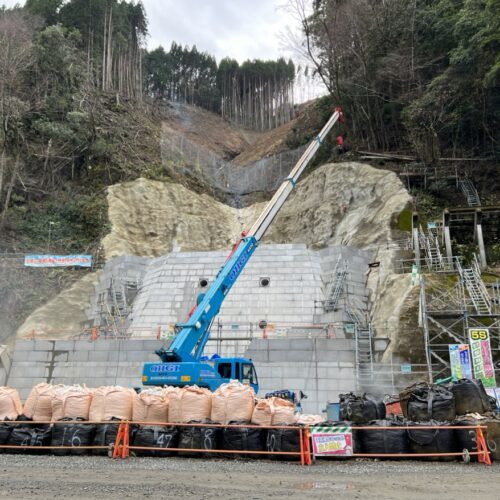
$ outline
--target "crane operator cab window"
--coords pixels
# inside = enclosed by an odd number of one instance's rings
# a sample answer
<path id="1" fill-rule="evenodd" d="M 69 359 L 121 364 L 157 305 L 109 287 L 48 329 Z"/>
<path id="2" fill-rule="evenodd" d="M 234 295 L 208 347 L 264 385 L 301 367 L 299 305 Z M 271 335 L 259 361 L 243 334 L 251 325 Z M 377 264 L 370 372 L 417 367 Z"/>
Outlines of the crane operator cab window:
<path id="1" fill-rule="evenodd" d="M 231 379 L 231 367 L 232 369 L 231 363 L 219 363 L 217 369 L 218 372 L 221 377 L 222 378 L 227 379 Z"/>
<path id="2" fill-rule="evenodd" d="M 243 384 L 247 384 L 252 385 L 257 384 L 257 379 L 253 364 L 243 364 L 242 367 L 242 378 L 241 380 Z"/>

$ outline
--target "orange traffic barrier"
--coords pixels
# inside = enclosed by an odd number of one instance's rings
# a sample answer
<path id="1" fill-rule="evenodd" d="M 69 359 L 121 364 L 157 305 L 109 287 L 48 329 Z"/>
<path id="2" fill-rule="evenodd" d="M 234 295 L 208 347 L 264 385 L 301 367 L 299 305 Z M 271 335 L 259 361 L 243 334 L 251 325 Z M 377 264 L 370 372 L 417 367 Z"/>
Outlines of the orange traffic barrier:
<path id="1" fill-rule="evenodd" d="M 128 422 L 122 422 L 119 426 L 116 439 L 115 444 L 113 451 L 112 458 L 128 458 L 129 454 L 129 426 Z"/>

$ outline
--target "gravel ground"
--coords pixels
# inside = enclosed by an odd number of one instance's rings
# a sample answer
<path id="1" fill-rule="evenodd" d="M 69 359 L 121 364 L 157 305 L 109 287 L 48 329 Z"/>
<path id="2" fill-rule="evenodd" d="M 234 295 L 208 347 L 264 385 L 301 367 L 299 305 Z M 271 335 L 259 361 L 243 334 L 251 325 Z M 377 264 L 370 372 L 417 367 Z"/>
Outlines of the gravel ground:
<path id="1" fill-rule="evenodd" d="M 130 498 L 189 498 L 210 499 L 233 498 L 257 499 L 272 498 L 330 498 L 334 495 L 342 498 L 393 499 L 412 498 L 466 499 L 500 499 L 500 462 L 490 467 L 478 464 L 448 463 L 427 463 L 412 461 L 319 461 L 310 467 L 303 467 L 295 463 L 211 459 L 213 460 L 178 458 L 130 458 L 126 460 L 115 460 L 105 457 L 62 457 L 1 454 L 0 459 L 0 498 L 68 498 L 77 499 L 92 498 L 107 499 Z"/>

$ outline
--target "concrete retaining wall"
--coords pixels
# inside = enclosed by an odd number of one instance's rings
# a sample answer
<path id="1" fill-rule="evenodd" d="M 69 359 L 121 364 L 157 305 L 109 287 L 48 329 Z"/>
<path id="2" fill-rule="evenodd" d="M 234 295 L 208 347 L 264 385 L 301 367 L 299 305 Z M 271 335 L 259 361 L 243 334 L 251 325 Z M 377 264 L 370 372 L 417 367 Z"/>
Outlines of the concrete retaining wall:
<path id="1" fill-rule="evenodd" d="M 320 250 L 312 250 L 301 244 L 260 245 L 252 259 L 245 268 L 223 303 L 218 320 L 226 325 L 257 323 L 264 319 L 269 323 L 284 324 L 340 323 L 349 320 L 346 313 L 347 306 L 364 314 L 369 310 L 365 273 L 371 256 L 366 252 L 344 246 L 333 246 Z M 112 302 L 106 307 L 102 306 L 103 301 L 113 296 L 110 290 L 111 283 L 118 287 L 130 281 L 137 283 L 137 290 L 129 304 L 124 309 L 126 316 L 124 328 L 135 337 L 151 337 L 159 329 L 167 334 L 175 323 L 184 321 L 198 294 L 208 288 L 200 286 L 200 280 L 212 283 L 227 255 L 227 251 L 197 252 L 184 252 L 174 251 L 162 257 L 150 260 L 137 257 L 119 257 L 111 260 L 103 270 L 92 301 L 92 305 L 87 314 L 93 326 L 102 326 L 110 322 L 106 314 L 114 307 Z M 324 314 L 322 304 L 339 255 L 348 262 L 348 278 L 336 310 Z M 270 282 L 268 287 L 261 286 L 261 278 L 268 278 Z"/>
<path id="2" fill-rule="evenodd" d="M 255 365 L 259 380 L 259 395 L 264 396 L 266 392 L 281 389 L 287 389 L 297 391 L 302 390 L 308 397 L 302 401 L 303 413 L 321 414 L 322 410 L 326 408 L 327 402 L 337 402 L 339 394 L 355 390 L 355 370 L 353 346 L 352 340 L 346 339 L 277 339 L 269 340 L 253 339 L 244 356 L 252 359 Z"/>
<path id="3" fill-rule="evenodd" d="M 105 385 L 119 385 L 127 387 L 141 386 L 142 364 L 148 361 L 159 361 L 153 351 L 164 345 L 160 340 L 100 340 L 93 342 L 83 340 L 71 341 L 45 341 L 17 340 L 7 383 L 18 390 L 24 400 L 33 386 L 41 382 L 68 384 L 83 383 L 90 387 Z M 244 355 L 254 361 L 259 379 L 261 397 L 271 391 L 281 389 L 301 390 L 309 396 L 302 404 L 306 413 L 320 413 L 328 401 L 336 401 L 339 393 L 353 390 L 355 385 L 354 358 L 351 339 L 253 339 Z"/>
<path id="4" fill-rule="evenodd" d="M 19 390 L 22 399 L 26 398 L 31 388 L 38 383 L 43 382 L 58 384 L 72 384 L 83 383 L 90 387 L 97 387 L 103 385 L 119 385 L 127 387 L 136 387 L 141 385 L 142 366 L 145 361 L 157 361 L 158 357 L 154 354 L 154 350 L 162 346 L 164 342 L 153 340 L 100 340 L 93 342 L 83 340 L 73 341 L 41 341 L 17 340 L 15 346 L 10 373 L 8 379 L 8 384 Z"/>

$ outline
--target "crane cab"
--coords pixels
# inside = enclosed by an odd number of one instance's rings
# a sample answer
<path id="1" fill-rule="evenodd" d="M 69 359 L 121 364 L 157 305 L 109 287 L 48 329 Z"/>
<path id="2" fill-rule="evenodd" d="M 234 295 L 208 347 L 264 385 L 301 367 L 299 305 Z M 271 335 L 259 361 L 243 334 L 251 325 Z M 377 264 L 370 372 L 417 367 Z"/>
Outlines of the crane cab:
<path id="1" fill-rule="evenodd" d="M 208 388 L 209 390 L 214 391 L 221 385 L 228 382 L 232 379 L 238 380 L 244 384 L 250 385 L 257 394 L 259 388 L 257 376 L 252 360 L 244 358 L 218 358 L 209 361 L 193 362 L 176 362 L 146 363 L 144 366 L 142 380 L 144 386 L 161 386 L 165 385 L 181 387 L 192 385 Z"/>

